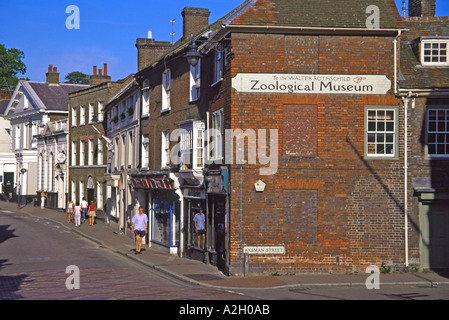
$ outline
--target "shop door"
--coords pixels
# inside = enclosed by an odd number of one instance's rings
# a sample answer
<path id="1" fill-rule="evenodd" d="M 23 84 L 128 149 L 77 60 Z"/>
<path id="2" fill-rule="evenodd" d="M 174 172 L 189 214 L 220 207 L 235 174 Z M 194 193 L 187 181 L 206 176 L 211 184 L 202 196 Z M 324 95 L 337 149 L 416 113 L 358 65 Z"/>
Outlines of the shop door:
<path id="1" fill-rule="evenodd" d="M 421 231 L 420 250 L 421 267 L 424 269 L 445 269 L 449 268 L 449 200 L 436 200 L 428 204 L 421 203 L 420 216 L 420 227 Z"/>
<path id="2" fill-rule="evenodd" d="M 5 172 L 4 175 L 4 183 L 3 187 L 4 193 L 10 200 L 13 198 L 14 190 L 14 172 Z"/>

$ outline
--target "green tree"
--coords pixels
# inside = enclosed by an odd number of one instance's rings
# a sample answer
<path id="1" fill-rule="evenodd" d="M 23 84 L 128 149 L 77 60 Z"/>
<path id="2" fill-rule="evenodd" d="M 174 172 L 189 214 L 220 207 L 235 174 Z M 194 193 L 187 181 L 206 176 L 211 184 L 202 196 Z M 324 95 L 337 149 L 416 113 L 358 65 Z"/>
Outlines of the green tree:
<path id="1" fill-rule="evenodd" d="M 83 73 L 78 71 L 74 71 L 66 75 L 65 80 L 67 80 L 66 83 L 79 84 L 89 84 L 90 80 L 90 79 L 89 75 Z"/>
<path id="2" fill-rule="evenodd" d="M 19 80 L 18 75 L 24 75 L 27 69 L 26 66 L 22 60 L 24 57 L 24 52 L 14 48 L 7 49 L 4 44 L 0 44 L 0 86 L 6 86 L 15 87 Z"/>

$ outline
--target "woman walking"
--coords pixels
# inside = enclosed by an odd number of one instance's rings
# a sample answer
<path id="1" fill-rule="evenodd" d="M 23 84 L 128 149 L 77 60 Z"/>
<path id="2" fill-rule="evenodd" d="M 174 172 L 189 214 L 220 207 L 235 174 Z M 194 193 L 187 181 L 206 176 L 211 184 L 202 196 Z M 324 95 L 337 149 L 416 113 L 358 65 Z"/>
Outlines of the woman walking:
<path id="1" fill-rule="evenodd" d="M 68 221 L 68 222 L 72 222 L 73 221 L 74 209 L 75 205 L 74 205 L 73 201 L 69 200 L 67 204 Z"/>
<path id="2" fill-rule="evenodd" d="M 94 224 L 94 220 L 96 216 L 96 206 L 94 204 L 92 200 L 91 200 L 90 204 L 88 208 L 89 224 L 91 226 L 95 225 Z"/>
<path id="3" fill-rule="evenodd" d="M 74 218 L 75 222 L 75 226 L 78 226 L 79 228 L 81 221 L 81 207 L 78 202 L 74 208 L 75 210 Z"/>

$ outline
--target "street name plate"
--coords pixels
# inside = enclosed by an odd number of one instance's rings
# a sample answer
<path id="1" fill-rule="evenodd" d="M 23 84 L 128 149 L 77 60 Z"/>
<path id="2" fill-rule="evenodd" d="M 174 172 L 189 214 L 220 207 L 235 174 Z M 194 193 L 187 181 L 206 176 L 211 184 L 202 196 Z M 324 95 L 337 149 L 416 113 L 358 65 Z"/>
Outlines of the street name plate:
<path id="1" fill-rule="evenodd" d="M 246 254 L 285 254 L 285 247 L 283 246 L 245 246 L 243 249 L 243 253 Z"/>

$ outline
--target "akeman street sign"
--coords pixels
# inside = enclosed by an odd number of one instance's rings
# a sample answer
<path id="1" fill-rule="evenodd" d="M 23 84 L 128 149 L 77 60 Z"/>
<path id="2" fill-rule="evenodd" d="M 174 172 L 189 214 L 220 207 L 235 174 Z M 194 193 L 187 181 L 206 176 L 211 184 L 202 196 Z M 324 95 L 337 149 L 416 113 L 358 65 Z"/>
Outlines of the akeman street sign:
<path id="1" fill-rule="evenodd" d="M 378 94 L 383 95 L 387 93 L 391 88 L 391 81 L 384 75 L 331 75 L 315 74 L 268 74 L 246 73 L 238 73 L 232 80 L 232 86 L 237 92 L 252 93 L 263 93 L 312 94 L 367 94 L 374 95 Z"/>

